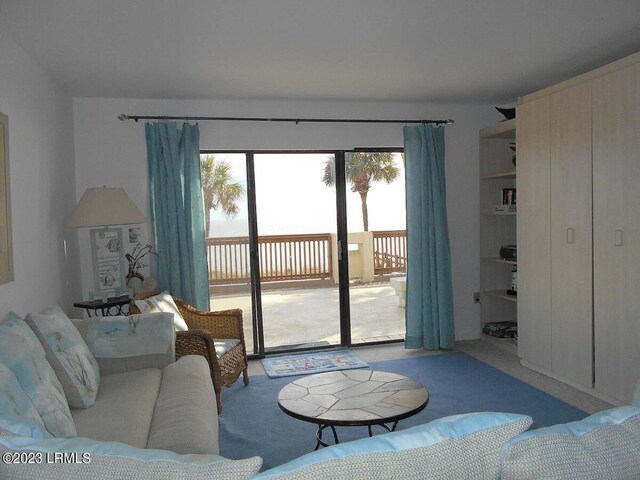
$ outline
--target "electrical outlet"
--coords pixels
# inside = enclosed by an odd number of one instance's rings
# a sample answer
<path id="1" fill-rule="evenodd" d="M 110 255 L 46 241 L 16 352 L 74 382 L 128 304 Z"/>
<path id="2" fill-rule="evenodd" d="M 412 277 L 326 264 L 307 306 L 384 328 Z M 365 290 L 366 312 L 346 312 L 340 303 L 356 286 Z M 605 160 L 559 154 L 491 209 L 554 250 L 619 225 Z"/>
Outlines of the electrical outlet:
<path id="1" fill-rule="evenodd" d="M 480 292 L 474 292 L 474 303 L 480 304 Z"/>

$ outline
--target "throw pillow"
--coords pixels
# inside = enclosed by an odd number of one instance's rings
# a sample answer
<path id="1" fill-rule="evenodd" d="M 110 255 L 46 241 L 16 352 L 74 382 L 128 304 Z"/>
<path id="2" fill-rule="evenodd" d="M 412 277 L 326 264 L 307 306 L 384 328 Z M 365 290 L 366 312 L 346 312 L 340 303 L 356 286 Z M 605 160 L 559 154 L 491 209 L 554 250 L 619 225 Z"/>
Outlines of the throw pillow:
<path id="1" fill-rule="evenodd" d="M 180 455 L 169 451 L 137 448 L 119 442 L 102 442 L 80 437 L 72 439 L 53 439 L 41 441 L 17 437 L 7 437 L 0 435 L 0 451 L 13 453 L 22 452 L 34 452 L 30 455 L 41 455 L 42 463 L 29 465 L 6 463 L 0 465 L 0 472 L 4 478 L 19 480 L 38 478 L 50 480 L 67 480 L 71 478 L 83 478 L 95 480 L 128 479 L 140 479 L 173 480 L 177 479 L 204 480 L 250 479 L 259 471 L 263 461 L 259 456 L 241 460 L 231 460 L 215 455 L 192 454 L 188 455 Z M 53 464 L 56 455 L 60 458 L 63 454 L 65 461 L 59 461 Z"/>
<path id="2" fill-rule="evenodd" d="M 18 435 L 41 439 L 48 438 L 52 437 L 46 430 L 44 424 L 40 415 L 29 398 L 24 391 L 12 371 L 5 365 L 0 363 L 0 412 L 2 412 L 0 418 L 0 428 L 1 428 L 13 434 Z"/>
<path id="3" fill-rule="evenodd" d="M 63 389 L 52 368 L 47 361 L 42 347 L 35 335 L 24 321 L 12 311 L 0 326 L 0 363 L 4 363 L 15 375 L 18 381 L 40 415 L 47 430 L 56 437 L 70 437 L 76 435 L 75 427 Z"/>
<path id="4" fill-rule="evenodd" d="M 140 314 L 128 316 L 115 316 L 91 318 L 87 332 L 87 343 L 92 351 L 96 358 L 118 358 L 138 356 L 153 354 L 166 354 L 175 352 L 175 335 L 173 314 L 166 312 Z"/>
<path id="5" fill-rule="evenodd" d="M 37 336 L 45 352 L 47 360 L 55 372 L 63 388 L 69 405 L 76 408 L 87 408 L 94 404 L 99 386 L 100 374 L 98 363 L 78 331 L 66 314 L 56 305 L 45 309 L 38 314 L 30 314 L 24 319 Z"/>
<path id="6" fill-rule="evenodd" d="M 595 414 L 579 421 L 537 429 L 522 434 L 512 439 L 504 445 L 500 453 L 503 474 L 502 478 L 511 480 L 537 478 L 571 480 L 579 480 L 591 478 L 621 479 L 640 478 L 640 408 L 627 406 L 616 408 Z"/>
<path id="7" fill-rule="evenodd" d="M 468 478 L 499 478 L 498 453 L 504 442 L 524 431 L 533 423 L 530 417 L 515 414 L 499 413 L 472 413 L 442 418 L 429 423 L 404 430 L 331 446 L 306 455 L 256 476 L 255 480 L 271 479 L 290 480 L 296 479 L 331 480 L 338 478 L 348 478 L 352 480 L 367 480 L 374 478 L 405 480 Z"/>
<path id="8" fill-rule="evenodd" d="M 172 297 L 166 290 L 154 296 L 141 300 L 135 300 L 135 305 L 137 306 L 141 313 L 164 312 L 172 313 L 174 317 L 175 330 L 180 331 L 184 331 L 188 330 L 188 327 Z"/>

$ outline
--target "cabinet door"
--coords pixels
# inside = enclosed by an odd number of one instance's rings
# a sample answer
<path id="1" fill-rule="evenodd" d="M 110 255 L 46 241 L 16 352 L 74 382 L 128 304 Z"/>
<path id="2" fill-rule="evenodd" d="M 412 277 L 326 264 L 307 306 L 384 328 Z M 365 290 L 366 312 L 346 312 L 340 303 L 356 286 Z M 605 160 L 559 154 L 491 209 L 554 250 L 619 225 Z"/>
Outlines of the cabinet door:
<path id="1" fill-rule="evenodd" d="M 593 83 L 593 151 L 594 199 L 594 323 L 595 345 L 595 388 L 625 403 L 630 403 L 635 382 L 640 379 L 640 92 L 640 65 L 635 65 L 596 79 Z"/>
<path id="2" fill-rule="evenodd" d="M 552 334 L 551 338 L 552 370 L 559 377 L 573 381 L 585 387 L 591 387 L 593 382 L 592 285 L 592 191 L 591 130 L 591 96 L 589 83 L 583 83 L 551 95 L 550 100 L 551 211 L 551 302 Z"/>
<path id="3" fill-rule="evenodd" d="M 518 105 L 516 134 L 517 154 L 517 185 L 518 205 L 517 228 L 518 250 L 518 352 L 522 360 L 530 364 L 551 371 L 551 318 L 550 259 L 550 161 L 549 96 Z"/>

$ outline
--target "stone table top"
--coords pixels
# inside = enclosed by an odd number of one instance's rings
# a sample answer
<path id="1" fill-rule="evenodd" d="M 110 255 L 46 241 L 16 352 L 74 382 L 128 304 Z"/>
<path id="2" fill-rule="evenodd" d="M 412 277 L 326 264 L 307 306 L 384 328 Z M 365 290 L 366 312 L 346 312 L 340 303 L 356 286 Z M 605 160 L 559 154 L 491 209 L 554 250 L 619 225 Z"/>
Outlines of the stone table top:
<path id="1" fill-rule="evenodd" d="M 329 372 L 303 377 L 288 384 L 279 393 L 278 402 L 281 409 L 291 416 L 310 422 L 327 425 L 372 425 L 395 421 L 414 415 L 426 407 L 430 396 L 427 389 L 420 383 L 407 377 L 393 373 L 363 369 L 354 369 Z"/>

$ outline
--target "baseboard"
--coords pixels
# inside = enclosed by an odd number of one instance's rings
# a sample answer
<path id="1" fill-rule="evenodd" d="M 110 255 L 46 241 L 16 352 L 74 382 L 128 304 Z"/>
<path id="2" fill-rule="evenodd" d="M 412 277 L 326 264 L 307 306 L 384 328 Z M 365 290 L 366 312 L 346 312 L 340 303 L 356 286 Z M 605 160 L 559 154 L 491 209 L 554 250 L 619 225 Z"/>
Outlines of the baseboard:
<path id="1" fill-rule="evenodd" d="M 615 398 L 601 392 L 593 388 L 583 386 L 575 382 L 557 375 L 552 372 L 534 365 L 522 359 L 520 361 L 521 365 L 549 377 L 566 384 L 574 388 L 590 395 L 611 404 L 615 406 L 622 406 L 627 404 Z"/>

